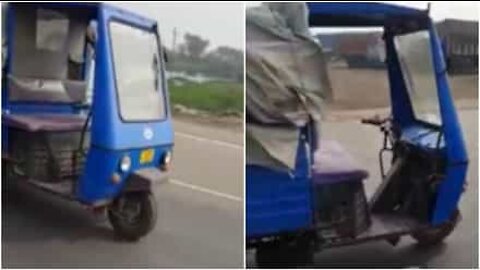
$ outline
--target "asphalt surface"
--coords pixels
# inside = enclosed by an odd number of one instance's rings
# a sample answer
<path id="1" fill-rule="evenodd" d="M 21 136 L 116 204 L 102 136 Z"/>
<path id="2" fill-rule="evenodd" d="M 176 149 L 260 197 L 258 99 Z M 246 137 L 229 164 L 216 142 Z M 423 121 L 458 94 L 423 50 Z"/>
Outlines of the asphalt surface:
<path id="1" fill-rule="evenodd" d="M 126 243 L 115 238 L 110 227 L 103 217 L 95 217 L 77 205 L 33 190 L 24 190 L 14 193 L 2 193 L 2 266 L 27 268 L 112 267 L 232 267 L 239 268 L 243 266 L 243 154 L 242 149 L 243 135 L 237 131 L 183 122 L 175 122 L 176 141 L 172 182 L 155 190 L 160 213 L 158 224 L 151 234 L 135 243 Z M 470 157 L 468 176 L 468 188 L 459 205 L 464 218 L 444 244 L 434 248 L 426 249 L 419 248 L 411 238 L 405 236 L 395 248 L 384 242 L 372 242 L 356 246 L 324 250 L 316 255 L 314 267 L 387 267 L 478 268 L 478 110 L 460 111 L 460 117 Z M 381 140 L 380 133 L 374 127 L 364 126 L 353 120 L 339 122 L 326 122 L 323 126 L 324 137 L 338 139 L 372 175 L 366 182 L 368 194 L 372 192 L 379 179 L 377 153 Z M 247 255 L 247 266 L 255 266 L 252 250 Z"/>
<path id="2" fill-rule="evenodd" d="M 155 191 L 159 212 L 159 219 L 154 231 L 134 244 L 117 239 L 104 216 L 96 217 L 75 203 L 68 202 L 37 191 L 28 189 L 13 193 L 2 192 L 2 267 L 38 268 L 103 267 L 109 268 L 146 267 L 231 268 L 242 268 L 244 263 L 243 210 L 243 134 L 237 130 L 221 128 L 176 121 L 175 126 L 176 135 L 171 183 L 157 187 Z"/>
<path id="3" fill-rule="evenodd" d="M 466 142 L 470 160 L 467 177 L 468 189 L 462 198 L 460 204 L 460 208 L 463 218 L 453 233 L 448 237 L 444 243 L 433 248 L 426 249 L 418 247 L 410 236 L 403 237 L 397 246 L 393 247 L 385 241 L 371 242 L 353 246 L 324 250 L 316 254 L 313 268 L 423 268 L 478 268 L 478 121 L 478 110 L 462 110 L 459 115 Z M 339 122 L 325 122 L 322 129 L 324 137 L 334 139 L 342 143 L 345 148 L 356 158 L 363 167 L 369 171 L 370 177 L 365 182 L 367 194 L 371 194 L 379 183 L 378 150 L 382 141 L 381 133 L 375 127 L 362 125 L 356 120 L 346 120 Z M 255 267 L 254 250 L 248 250 L 247 255 L 247 267 Z"/>

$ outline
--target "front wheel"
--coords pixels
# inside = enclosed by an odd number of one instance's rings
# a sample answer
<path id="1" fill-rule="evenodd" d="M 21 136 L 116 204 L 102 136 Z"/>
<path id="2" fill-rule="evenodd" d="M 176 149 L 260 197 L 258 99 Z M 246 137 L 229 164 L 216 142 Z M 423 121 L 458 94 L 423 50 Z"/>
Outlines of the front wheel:
<path id="1" fill-rule="evenodd" d="M 452 233 L 461 218 L 460 210 L 456 210 L 448 221 L 436 227 L 430 228 L 420 231 L 412 233 L 412 237 L 417 241 L 420 246 L 432 246 L 440 243 L 447 237 Z"/>
<path id="2" fill-rule="evenodd" d="M 144 236 L 152 230 L 156 224 L 157 214 L 156 203 L 153 195 L 149 192 L 133 192 L 129 193 L 125 193 L 115 200 L 108 210 L 108 217 L 117 235 L 124 239 L 131 241 L 135 241 Z"/>

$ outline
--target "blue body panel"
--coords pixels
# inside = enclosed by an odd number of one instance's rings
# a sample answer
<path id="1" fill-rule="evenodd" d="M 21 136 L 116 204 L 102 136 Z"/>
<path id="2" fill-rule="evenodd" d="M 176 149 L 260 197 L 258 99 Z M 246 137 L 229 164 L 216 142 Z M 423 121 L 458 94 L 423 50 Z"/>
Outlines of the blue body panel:
<path id="1" fill-rule="evenodd" d="M 246 175 L 247 179 L 246 186 L 246 231 L 248 237 L 258 237 L 291 232 L 310 228 L 313 224 L 311 207 L 312 203 L 310 194 L 311 190 L 311 184 L 308 178 L 304 177 L 292 177 L 289 173 L 276 171 L 263 167 L 251 165 L 246 165 Z"/>
<path id="2" fill-rule="evenodd" d="M 125 183 L 126 178 L 134 171 L 142 168 L 153 167 L 159 167 L 160 163 L 165 151 L 170 150 L 170 146 L 160 146 L 156 147 L 151 147 L 155 152 L 153 161 L 145 164 L 140 164 L 140 157 L 141 149 L 118 151 L 113 151 L 96 147 L 94 147 L 88 152 L 85 170 L 85 176 L 90 175 L 95 176 L 95 178 L 84 178 L 78 182 L 77 189 L 79 200 L 84 203 L 91 203 L 115 197 L 122 189 Z M 120 170 L 119 164 L 122 157 L 127 155 L 130 157 L 132 162 L 130 171 L 123 173 Z M 114 172 L 118 173 L 121 177 L 121 184 L 114 184 L 111 179 Z"/>
<path id="3" fill-rule="evenodd" d="M 435 225 L 443 223 L 451 217 L 453 211 L 457 209 L 461 193 L 465 182 L 468 162 L 468 157 L 462 132 L 448 82 L 447 70 L 440 41 L 432 22 L 429 29 L 430 33 L 433 62 L 435 70 L 435 76 L 437 85 L 440 108 L 442 123 L 442 129 L 446 143 L 446 154 L 448 162 L 446 176 L 440 186 L 434 212 L 431 221 Z"/>
<path id="4" fill-rule="evenodd" d="M 385 22 L 395 17 L 399 18 L 404 17 L 409 19 L 425 17 L 427 15 L 426 11 L 402 6 L 382 3 L 363 3 L 359 2 L 355 3 L 347 2 L 307 2 L 309 13 L 310 26 L 314 27 L 319 26 L 345 26 L 352 27 L 375 26 L 384 26 Z"/>
<path id="5" fill-rule="evenodd" d="M 76 194 L 77 199 L 84 203 L 93 203 L 117 196 L 124 185 L 129 173 L 145 167 L 159 167 L 161 157 L 173 147 L 173 130 L 169 106 L 167 84 L 165 78 L 164 68 L 161 69 L 165 102 L 166 118 L 153 122 L 123 122 L 119 112 L 112 52 L 108 24 L 112 19 L 129 25 L 157 33 L 157 22 L 111 5 L 91 3 L 35 3 L 34 5 L 56 8 L 80 8 L 89 10 L 90 19 L 97 20 L 97 34 L 95 66 L 95 72 L 92 111 L 90 147 L 83 173 L 78 180 Z M 8 86 L 2 85 L 2 113 L 28 114 L 45 113 L 77 114 L 81 111 L 69 104 L 39 103 L 12 103 L 8 101 Z M 122 182 L 114 185 L 111 181 L 112 175 L 119 172 L 119 163 L 121 158 L 128 154 L 132 161 L 130 172 L 121 175 Z M 14 47 L 11 36 L 14 30 L 14 13 L 10 7 L 8 11 L 8 51 L 9 57 Z M 152 163 L 139 165 L 139 157 L 141 150 L 155 148 L 155 156 Z M 2 126 L 3 136 L 2 140 L 3 152 L 8 152 L 8 135 L 6 127 Z M 10 66 L 7 61 L 6 74 L 10 72 Z M 149 136 L 144 135 L 147 129 Z"/>
<path id="6" fill-rule="evenodd" d="M 394 45 L 393 36 L 387 36 L 385 40 L 386 52 L 387 71 L 390 88 L 390 94 L 391 114 L 396 124 L 402 129 L 409 126 L 415 125 L 415 119 L 411 102 L 409 97 L 396 51 Z"/>
<path id="7" fill-rule="evenodd" d="M 311 27 L 328 27 L 345 26 L 349 27 L 374 26 L 384 27 L 386 23 L 414 21 L 423 29 L 430 31 L 433 64 L 435 73 L 442 122 L 442 126 L 437 127 L 418 121 L 415 117 L 393 41 L 393 36 L 385 36 L 387 70 L 390 87 L 391 111 L 394 123 L 400 128 L 400 139 L 426 151 L 433 151 L 444 156 L 448 162 L 445 178 L 440 186 L 430 221 L 433 226 L 446 221 L 457 207 L 465 179 L 468 160 L 460 126 L 449 87 L 442 49 L 427 11 L 379 3 L 351 3 L 343 2 L 337 3 L 317 2 L 307 4 L 309 11 L 309 22 Z M 301 178 L 292 177 L 287 173 L 283 173 L 256 166 L 246 166 L 246 230 L 247 238 L 255 238 L 260 236 L 277 235 L 287 232 L 308 230 L 312 228 L 314 211 L 313 207 L 311 178 L 306 174 Z M 297 156 L 297 164 L 301 163 L 302 158 Z"/>
<path id="8" fill-rule="evenodd" d="M 156 23 L 153 21 L 134 16 L 118 9 L 109 7 L 100 10 L 98 21 L 99 21 L 98 32 L 96 68 L 95 69 L 95 86 L 96 92 L 94 93 L 93 102 L 94 111 L 91 128 L 92 132 L 92 144 L 103 148 L 116 150 L 134 148 L 147 147 L 153 145 L 171 144 L 173 140 L 173 134 L 171 120 L 168 112 L 165 119 L 153 122 L 123 122 L 120 116 L 119 108 L 117 102 L 117 95 L 113 63 L 111 55 L 112 50 L 109 36 L 108 23 L 112 20 L 118 20 L 137 27 L 154 30 Z M 144 138 L 143 131 L 147 127 L 154 131 L 153 138 L 148 140 Z M 163 80 L 165 92 L 167 87 L 165 80 Z M 164 104 L 169 104 L 166 100 Z M 164 73 L 161 77 L 165 78 Z"/>
<path id="9" fill-rule="evenodd" d="M 113 188 L 109 180 L 114 172 L 118 171 L 118 163 L 121 156 L 127 153 L 131 155 L 132 161 L 139 160 L 136 156 L 139 150 L 156 146 L 162 146 L 156 150 L 158 155 L 162 155 L 166 151 L 171 149 L 173 142 L 173 129 L 168 106 L 169 101 L 165 100 L 167 113 L 165 119 L 152 122 L 125 122 L 120 118 L 117 93 L 115 85 L 115 75 L 111 53 L 112 51 L 108 25 L 111 20 L 119 21 L 140 28 L 156 31 L 156 22 L 110 6 L 106 6 L 99 11 L 98 22 L 98 37 L 96 45 L 97 56 L 96 61 L 93 103 L 94 108 L 91 127 L 91 149 L 88 156 L 84 172 L 77 191 L 77 195 L 82 202 L 93 202 L 102 198 L 110 198 L 118 194 L 123 183 Z M 132 162 L 132 172 L 140 168 L 138 163 Z M 151 138 L 145 136 L 144 132 L 148 129 L 154 134 Z M 167 92 L 167 85 L 163 79 L 163 90 Z M 166 77 L 162 68 L 162 78 Z M 104 166 L 99 166 L 99 162 L 105 164 Z M 123 182 L 127 177 L 122 177 Z M 164 94 L 165 98 L 169 96 Z"/>
<path id="10" fill-rule="evenodd" d="M 313 191 L 310 176 L 311 161 L 309 158 L 308 148 L 305 141 L 301 139 L 297 152 L 297 158 L 294 172 L 281 171 L 277 171 L 257 165 L 246 165 L 246 231 L 247 237 L 259 237 L 308 229 L 313 225 L 312 193 Z"/>

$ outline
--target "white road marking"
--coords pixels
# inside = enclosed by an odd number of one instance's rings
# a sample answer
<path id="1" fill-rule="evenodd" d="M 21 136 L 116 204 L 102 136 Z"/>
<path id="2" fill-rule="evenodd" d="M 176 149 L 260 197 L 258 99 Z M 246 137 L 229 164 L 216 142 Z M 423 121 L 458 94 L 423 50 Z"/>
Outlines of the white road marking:
<path id="1" fill-rule="evenodd" d="M 178 186 L 201 192 L 208 194 L 226 199 L 237 202 L 243 202 L 242 198 L 229 194 L 214 190 L 199 186 L 187 183 L 177 179 L 170 179 L 169 182 Z M 210 143 L 239 150 L 243 150 L 243 146 L 238 144 L 231 143 L 223 141 L 205 138 L 190 134 L 181 132 L 175 132 L 175 135 L 195 140 L 197 141 Z"/>
<path id="2" fill-rule="evenodd" d="M 219 197 L 237 202 L 242 202 L 242 198 L 229 194 L 213 190 L 203 187 L 190 184 L 177 179 L 169 179 L 169 182 L 178 186 L 191 189 L 197 191 L 205 193 Z"/>
<path id="3" fill-rule="evenodd" d="M 245 148 L 241 145 L 227 142 L 223 141 L 205 138 L 196 136 L 191 134 L 180 132 L 175 132 L 176 135 L 187 138 L 195 140 L 202 142 L 206 142 L 235 149 L 244 151 L 242 150 Z"/>

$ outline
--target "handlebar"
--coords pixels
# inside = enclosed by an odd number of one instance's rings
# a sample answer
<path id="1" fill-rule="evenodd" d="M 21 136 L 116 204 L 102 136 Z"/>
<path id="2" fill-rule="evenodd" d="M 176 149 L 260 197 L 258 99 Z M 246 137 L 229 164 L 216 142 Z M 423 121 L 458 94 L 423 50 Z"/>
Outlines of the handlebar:
<path id="1" fill-rule="evenodd" d="M 365 118 L 361 119 L 361 123 L 364 124 L 368 124 L 376 126 L 380 126 L 384 124 L 391 119 L 388 117 L 382 118 L 378 116 L 376 116 L 369 118 Z"/>

